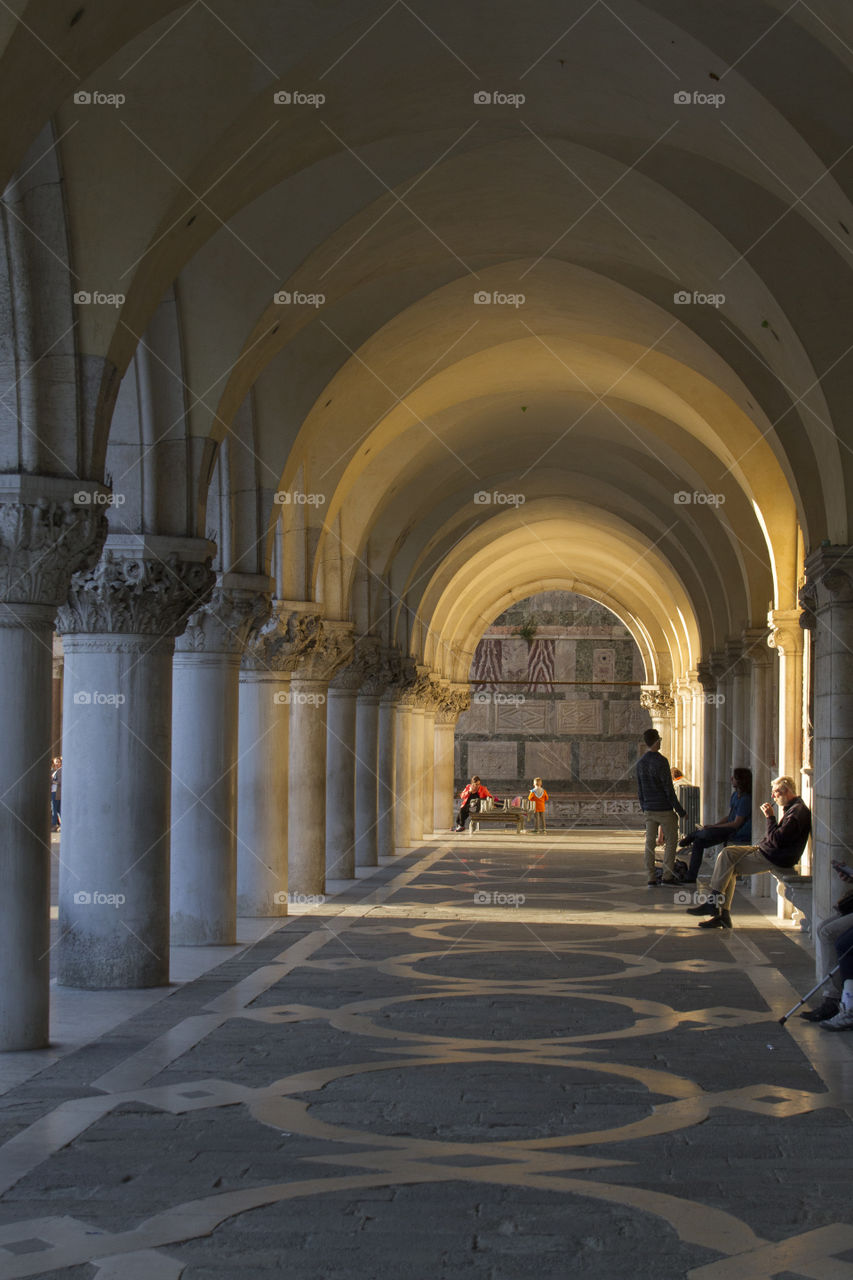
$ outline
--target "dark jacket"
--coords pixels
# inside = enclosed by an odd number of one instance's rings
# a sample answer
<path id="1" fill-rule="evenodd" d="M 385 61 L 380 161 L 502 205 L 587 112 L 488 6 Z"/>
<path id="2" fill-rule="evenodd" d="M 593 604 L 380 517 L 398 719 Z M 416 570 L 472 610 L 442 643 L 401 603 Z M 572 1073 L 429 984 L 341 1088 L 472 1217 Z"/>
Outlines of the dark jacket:
<path id="1" fill-rule="evenodd" d="M 681 816 L 685 817 L 685 812 L 676 795 L 672 780 L 669 762 L 659 751 L 650 749 L 638 760 L 636 768 L 639 801 L 643 811 L 660 811 L 673 810 Z"/>
<path id="2" fill-rule="evenodd" d="M 799 861 L 807 843 L 811 829 L 811 814 L 801 797 L 796 796 L 784 806 L 780 822 L 773 816 L 767 817 L 767 832 L 757 849 L 774 865 L 784 868 L 790 868 Z"/>

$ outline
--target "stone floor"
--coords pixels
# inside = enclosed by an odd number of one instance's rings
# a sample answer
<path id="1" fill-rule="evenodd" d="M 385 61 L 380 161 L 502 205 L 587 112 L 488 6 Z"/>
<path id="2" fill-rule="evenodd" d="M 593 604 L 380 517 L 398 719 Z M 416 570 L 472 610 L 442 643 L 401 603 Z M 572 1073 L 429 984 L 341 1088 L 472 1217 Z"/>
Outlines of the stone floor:
<path id="1" fill-rule="evenodd" d="M 793 937 L 739 898 L 734 932 L 700 931 L 667 891 L 645 888 L 636 834 L 588 831 L 537 838 L 484 834 L 419 846 L 158 1000 L 83 1047 L 53 1059 L 0 1098 L 0 1279 L 29 1276 L 108 1280 L 222 1280 L 286 1276 L 295 1280 L 511 1280 L 574 1277 L 728 1280 L 853 1279 L 850 1155 L 853 1150 L 853 1035 L 832 1035 L 794 1018 L 783 1028 L 777 1020 L 812 983 L 812 960 Z"/>

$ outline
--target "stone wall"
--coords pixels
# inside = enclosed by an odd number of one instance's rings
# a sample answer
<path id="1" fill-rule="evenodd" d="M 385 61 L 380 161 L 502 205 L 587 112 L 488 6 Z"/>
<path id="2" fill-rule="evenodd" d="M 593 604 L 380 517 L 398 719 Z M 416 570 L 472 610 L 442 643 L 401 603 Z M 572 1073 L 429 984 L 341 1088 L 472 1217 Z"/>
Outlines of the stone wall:
<path id="1" fill-rule="evenodd" d="M 551 591 L 523 600 L 501 614 L 482 636 L 471 667 L 472 706 L 457 722 L 455 768 L 457 793 L 474 772 L 501 798 L 528 793 L 534 776 L 541 775 L 551 800 L 547 814 L 552 825 L 640 825 L 633 770 L 643 730 L 652 722 L 640 704 L 640 685 L 645 676 L 639 651 L 627 628 L 607 608 L 574 593 Z"/>

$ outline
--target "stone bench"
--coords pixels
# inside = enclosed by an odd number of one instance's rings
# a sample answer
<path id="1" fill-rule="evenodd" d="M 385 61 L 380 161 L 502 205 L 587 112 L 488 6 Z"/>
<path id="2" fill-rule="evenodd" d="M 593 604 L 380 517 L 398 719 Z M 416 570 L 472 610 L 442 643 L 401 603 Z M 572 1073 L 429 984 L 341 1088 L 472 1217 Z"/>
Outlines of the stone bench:
<path id="1" fill-rule="evenodd" d="M 508 825 L 515 825 L 516 833 L 521 835 L 525 830 L 526 811 L 521 809 L 491 809 L 485 811 L 481 811 L 475 815 L 469 815 L 469 826 L 468 830 L 469 836 L 473 834 L 475 824 L 479 827 L 480 823 Z"/>

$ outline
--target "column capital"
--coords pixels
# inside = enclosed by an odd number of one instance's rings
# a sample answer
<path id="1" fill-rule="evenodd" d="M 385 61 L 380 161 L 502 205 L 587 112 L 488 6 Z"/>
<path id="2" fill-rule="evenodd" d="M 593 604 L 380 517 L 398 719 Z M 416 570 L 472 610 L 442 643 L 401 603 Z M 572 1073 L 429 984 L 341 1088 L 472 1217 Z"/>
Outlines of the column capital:
<path id="1" fill-rule="evenodd" d="M 298 656 L 292 669 L 291 677 L 294 682 L 313 682 L 328 683 L 340 669 L 348 664 L 352 657 L 354 644 L 352 623 L 341 620 L 322 619 L 317 630 Z"/>
<path id="2" fill-rule="evenodd" d="M 730 674 L 730 666 L 724 649 L 719 649 L 711 652 L 708 659 L 708 666 L 714 679 L 718 684 Z"/>
<path id="3" fill-rule="evenodd" d="M 355 638 L 351 657 L 348 663 L 339 669 L 330 682 L 330 688 L 335 690 L 359 692 L 364 684 L 369 672 L 381 675 L 381 671 L 377 670 L 381 662 L 381 641 L 375 636 L 363 635 Z"/>
<path id="4" fill-rule="evenodd" d="M 291 674 L 301 653 L 306 650 L 313 641 L 321 626 L 321 615 L 307 606 L 302 609 L 295 609 L 290 602 L 274 600 L 268 617 L 249 632 L 241 664 L 244 671 Z"/>
<path id="5" fill-rule="evenodd" d="M 273 581 L 262 575 L 223 574 L 218 573 L 210 600 L 190 615 L 185 630 L 176 643 L 176 652 L 240 654 L 244 648 L 250 632 L 258 629 L 271 614 Z"/>
<path id="6" fill-rule="evenodd" d="M 713 673 L 709 662 L 701 661 L 697 663 L 696 674 L 696 678 L 705 695 L 716 693 L 717 680 Z"/>
<path id="7" fill-rule="evenodd" d="M 141 535 L 108 535 L 104 552 L 93 568 L 78 572 L 72 578 L 67 603 L 60 608 L 57 617 L 57 629 L 64 634 L 94 634 L 147 635 L 171 640 L 182 632 L 190 615 L 207 602 L 215 585 L 215 575 L 210 566 L 216 546 L 207 540 Z"/>
<path id="8" fill-rule="evenodd" d="M 469 709 L 471 702 L 471 695 L 470 686 L 449 684 L 445 683 L 436 715 L 436 724 L 455 724 L 460 714 Z"/>
<path id="9" fill-rule="evenodd" d="M 729 637 L 726 641 L 724 652 L 729 671 L 734 676 L 744 676 L 748 670 L 743 640 L 739 637 Z"/>
<path id="10" fill-rule="evenodd" d="M 806 629 L 813 629 L 817 615 L 827 608 L 853 604 L 853 546 L 823 546 L 810 554 L 805 561 L 806 580 L 798 594 L 798 600 L 804 612 L 800 624 Z"/>
<path id="11" fill-rule="evenodd" d="M 741 636 L 744 658 L 756 665 L 767 665 L 770 661 L 769 644 L 770 636 L 766 627 L 745 628 Z"/>
<path id="12" fill-rule="evenodd" d="M 675 702 L 671 689 L 663 685 L 642 685 L 640 698 L 641 706 L 654 717 L 669 718 L 673 715 Z"/>
<path id="13" fill-rule="evenodd" d="M 804 645 L 803 628 L 800 609 L 770 610 L 767 615 L 769 631 L 767 642 L 768 646 L 785 655 L 802 653 Z"/>
<path id="14" fill-rule="evenodd" d="M 0 602 L 7 604 L 32 604 L 56 608 L 65 601 L 73 574 L 87 570 L 97 563 L 107 536 L 106 502 L 110 492 L 100 484 L 31 475 L 0 475 Z"/>

